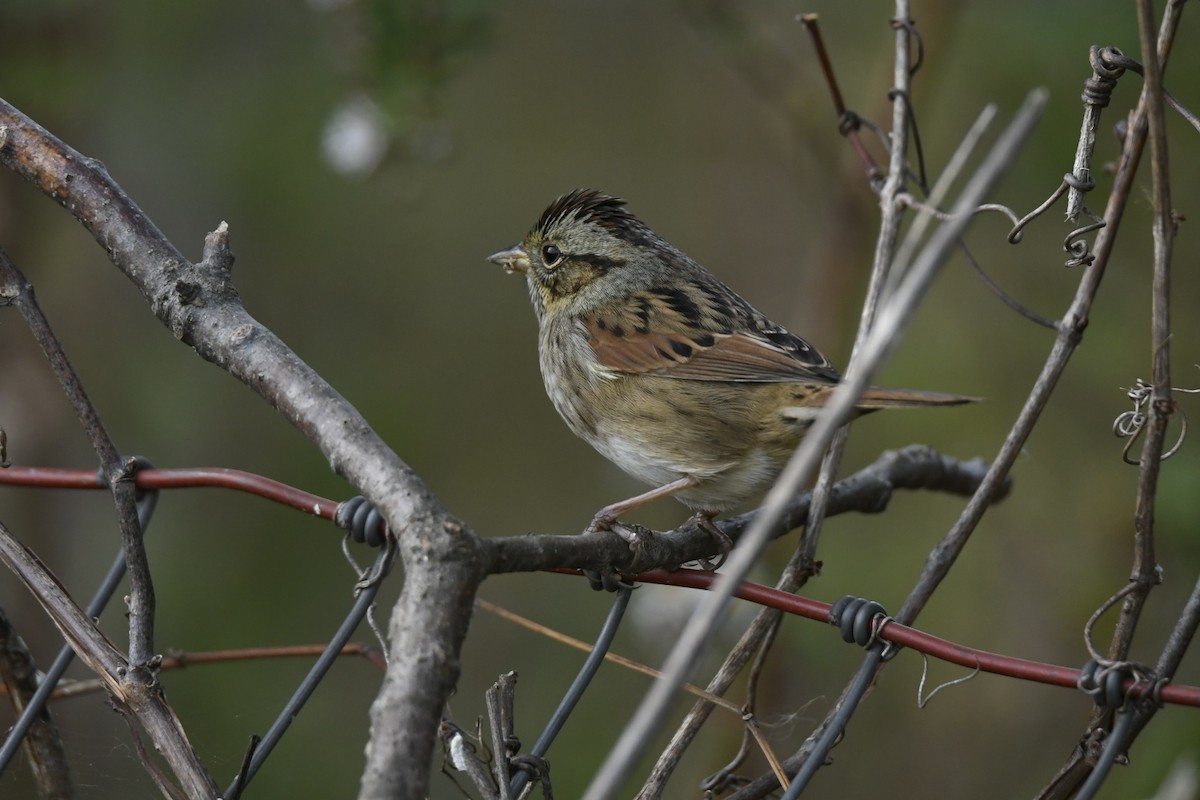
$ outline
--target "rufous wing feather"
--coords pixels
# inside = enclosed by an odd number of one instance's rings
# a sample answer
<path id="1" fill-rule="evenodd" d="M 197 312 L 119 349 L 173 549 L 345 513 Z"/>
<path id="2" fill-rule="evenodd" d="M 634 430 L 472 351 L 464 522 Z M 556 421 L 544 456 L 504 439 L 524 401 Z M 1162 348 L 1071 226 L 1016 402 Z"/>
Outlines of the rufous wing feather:
<path id="1" fill-rule="evenodd" d="M 745 329 L 705 327 L 699 315 L 687 316 L 676 307 L 655 300 L 662 295 L 633 295 L 628 304 L 618 312 L 591 316 L 584 321 L 591 347 L 599 364 L 606 369 L 620 373 L 650 374 L 682 380 L 772 383 L 801 382 L 835 384 L 839 376 L 826 359 L 807 343 L 764 318 L 739 320 Z"/>

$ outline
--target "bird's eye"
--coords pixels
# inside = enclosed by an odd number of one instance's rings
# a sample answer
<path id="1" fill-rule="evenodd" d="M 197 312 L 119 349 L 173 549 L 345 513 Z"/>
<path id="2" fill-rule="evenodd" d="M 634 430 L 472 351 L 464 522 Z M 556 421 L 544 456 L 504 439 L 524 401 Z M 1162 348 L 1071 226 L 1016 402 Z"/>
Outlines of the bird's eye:
<path id="1" fill-rule="evenodd" d="M 547 244 L 542 247 L 541 253 L 544 265 L 548 268 L 553 268 L 562 260 L 563 255 L 558 247 L 552 244 Z"/>

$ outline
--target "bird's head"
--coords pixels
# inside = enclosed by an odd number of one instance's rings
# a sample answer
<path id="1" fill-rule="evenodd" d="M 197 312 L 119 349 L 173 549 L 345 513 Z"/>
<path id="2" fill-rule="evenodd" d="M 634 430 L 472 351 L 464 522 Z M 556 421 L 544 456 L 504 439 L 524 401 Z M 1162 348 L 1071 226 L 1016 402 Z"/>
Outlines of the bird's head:
<path id="1" fill-rule="evenodd" d="M 488 260 L 503 266 L 509 272 L 520 272 L 526 276 L 532 299 L 540 317 L 564 308 L 587 308 L 626 288 L 624 279 L 630 276 L 627 265 L 655 260 L 667 245 L 644 224 L 625 209 L 623 200 L 589 189 L 578 189 L 562 196 L 552 203 L 520 244 L 490 256 Z"/>

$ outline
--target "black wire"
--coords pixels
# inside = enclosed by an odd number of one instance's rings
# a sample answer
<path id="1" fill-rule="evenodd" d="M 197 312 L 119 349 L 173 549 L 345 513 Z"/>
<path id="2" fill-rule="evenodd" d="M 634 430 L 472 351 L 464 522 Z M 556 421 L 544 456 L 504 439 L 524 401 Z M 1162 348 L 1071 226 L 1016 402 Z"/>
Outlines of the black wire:
<path id="1" fill-rule="evenodd" d="M 622 588 L 618 592 L 604 625 L 588 657 L 533 747 L 531 754 L 536 758 L 544 757 L 601 665 L 617 631 L 632 594 L 632 588 Z M 520 766 L 510 782 L 510 792 L 517 797 L 531 778 L 528 767 Z"/>
<path id="2" fill-rule="evenodd" d="M 32 725 L 41 714 L 56 687 L 75 656 L 74 649 L 64 644 L 19 718 L 11 729 L 0 751 L 0 775 L 6 770 Z M 96 618 L 101 614 L 123 579 L 126 569 L 126 564 L 123 551 L 118 554 L 101 584 L 86 609 L 89 618 Z M 137 501 L 137 509 L 139 524 L 144 536 L 154 511 L 158 495 L 157 490 L 144 493 Z M 149 462 L 145 462 L 138 467 L 150 468 Z"/>
<path id="3" fill-rule="evenodd" d="M 1116 714 L 1116 720 L 1105 742 L 1105 746 L 1093 770 L 1079 791 L 1075 796 L 1076 800 L 1091 800 L 1099 790 L 1117 758 L 1125 750 L 1135 716 L 1132 704 L 1128 704 Z"/>
<path id="4" fill-rule="evenodd" d="M 844 730 L 850 718 L 865 695 L 881 662 L 886 643 L 882 641 L 876 641 L 871 646 L 841 706 L 817 742 L 781 800 L 796 800 L 818 770 L 824 763 L 830 751 Z"/>
<path id="5" fill-rule="evenodd" d="M 1057 324 L 1051 320 L 1026 307 L 1010 295 L 996 282 L 991 278 L 974 256 L 961 237 L 958 241 L 958 246 L 969 264 L 988 289 L 999 299 L 1009 307 L 1027 319 L 1051 330 L 1057 330 Z"/>
<path id="6" fill-rule="evenodd" d="M 287 703 L 268 732 L 257 745 L 247 768 L 234 779 L 229 788 L 222 797 L 226 800 L 236 800 L 258 771 L 333 664 L 370 608 L 383 581 L 375 581 L 360 592 L 353 607 L 322 654 Z M 376 567 L 382 559 L 390 558 L 386 548 L 379 552 Z"/>

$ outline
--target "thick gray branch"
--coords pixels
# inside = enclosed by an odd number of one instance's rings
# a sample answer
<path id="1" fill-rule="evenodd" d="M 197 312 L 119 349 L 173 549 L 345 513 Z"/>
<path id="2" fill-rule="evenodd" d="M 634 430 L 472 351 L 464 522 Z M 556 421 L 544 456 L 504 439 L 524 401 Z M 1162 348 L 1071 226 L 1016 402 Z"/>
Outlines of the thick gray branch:
<path id="1" fill-rule="evenodd" d="M 691 525 L 649 537 L 633 553 L 623 539 L 609 532 L 581 535 L 537 535 L 490 539 L 484 545 L 490 553 L 488 573 L 515 572 L 561 568 L 592 569 L 603 564 L 630 576 L 647 570 L 712 557 L 715 545 L 709 533 Z M 962 462 L 923 445 L 912 445 L 897 451 L 888 451 L 862 470 L 836 483 L 829 494 L 828 516 L 850 512 L 877 513 L 885 510 L 895 490 L 929 490 L 970 497 L 987 471 L 987 464 L 980 459 Z M 806 524 L 813 493 L 805 490 L 794 497 L 771 528 L 769 536 L 777 539 Z M 757 510 L 716 523 L 735 543 L 757 515 Z M 1007 493 L 1010 484 L 1001 487 L 1001 496 Z"/>
<path id="2" fill-rule="evenodd" d="M 109 177 L 103 165 L 74 151 L 7 103 L 0 101 L 0 129 L 4 133 L 0 162 L 33 183 L 73 214 L 105 249 L 113 263 L 137 286 L 158 318 L 182 341 L 204 358 L 234 375 L 275 407 L 319 448 L 333 468 L 379 507 L 398 536 L 407 579 L 392 619 L 392 657 L 384 686 L 373 708 L 372 743 L 362 789 L 362 797 L 419 797 L 425 795 L 437 726 L 443 705 L 458 677 L 457 655 L 467 629 L 474 592 L 481 578 L 478 540 L 472 531 L 451 517 L 416 474 L 387 447 L 356 410 L 279 339 L 246 312 L 231 281 L 232 260 L 223 223 L 206 241 L 204 260 L 191 264 Z"/>

